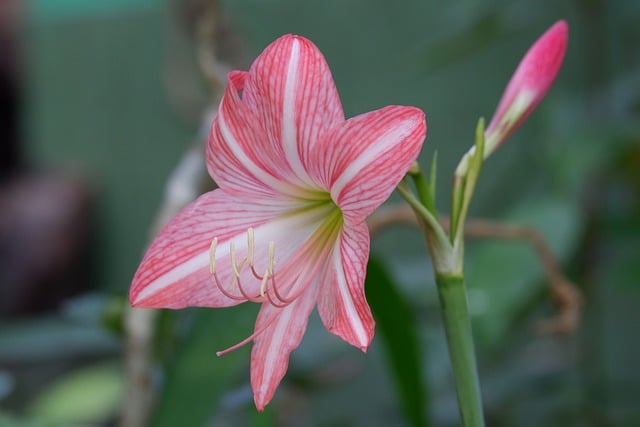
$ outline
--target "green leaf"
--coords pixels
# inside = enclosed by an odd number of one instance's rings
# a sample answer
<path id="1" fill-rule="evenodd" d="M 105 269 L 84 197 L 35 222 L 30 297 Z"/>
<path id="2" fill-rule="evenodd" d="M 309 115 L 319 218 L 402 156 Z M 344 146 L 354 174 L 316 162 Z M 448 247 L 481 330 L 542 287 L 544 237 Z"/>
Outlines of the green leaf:
<path id="1" fill-rule="evenodd" d="M 221 357 L 216 357 L 216 351 L 222 350 L 240 341 L 253 332 L 256 304 L 244 304 L 227 309 L 197 309 L 192 329 L 167 368 L 166 379 L 151 425 L 155 427 L 192 426 L 206 425 L 219 408 L 221 399 L 225 394 L 230 391 L 239 378 L 248 373 L 249 358 L 248 346 Z"/>
<path id="2" fill-rule="evenodd" d="M 41 420 L 51 425 L 92 424 L 106 421 L 116 414 L 123 397 L 123 380 L 121 372 L 116 364 L 110 363 L 77 370 L 50 385 L 29 405 L 28 413 L 32 418 Z"/>
<path id="3" fill-rule="evenodd" d="M 368 266 L 366 282 L 367 299 L 372 310 L 377 326 L 377 332 L 382 338 L 392 372 L 394 376 L 398 394 L 402 404 L 407 419 L 412 426 L 427 426 L 427 409 L 428 403 L 426 389 L 422 381 L 424 360 L 420 350 L 416 325 L 410 306 L 401 294 L 396 289 L 382 264 L 371 256 Z"/>

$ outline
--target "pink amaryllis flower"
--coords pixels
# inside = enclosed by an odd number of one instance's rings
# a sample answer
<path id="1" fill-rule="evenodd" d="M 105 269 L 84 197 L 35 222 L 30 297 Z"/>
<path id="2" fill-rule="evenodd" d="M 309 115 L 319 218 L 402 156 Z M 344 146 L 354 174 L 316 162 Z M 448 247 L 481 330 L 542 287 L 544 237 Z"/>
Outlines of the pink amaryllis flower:
<path id="1" fill-rule="evenodd" d="M 557 22 L 542 35 L 530 48 L 524 56 L 508 84 L 504 92 L 492 119 L 485 132 L 485 141 L 484 158 L 488 157 L 506 140 L 529 115 L 541 101 L 553 83 L 560 69 L 565 55 L 568 38 L 568 24 L 562 20 Z M 463 176 L 468 166 L 468 158 L 476 151 L 474 146 L 468 154 L 464 156 L 455 174 Z"/>
<path id="2" fill-rule="evenodd" d="M 417 157 L 427 131 L 423 112 L 415 107 L 390 106 L 346 120 L 329 68 L 319 50 L 308 39 L 288 34 L 269 45 L 247 72 L 232 71 L 209 136 L 206 155 L 208 171 L 220 188 L 201 196 L 181 211 L 159 234 L 142 260 L 131 285 L 130 300 L 133 307 L 180 308 L 189 306 L 226 307 L 248 301 L 262 304 L 252 336 L 219 355 L 252 341 L 251 382 L 257 409 L 263 410 L 286 372 L 290 352 L 300 344 L 311 311 L 316 306 L 325 328 L 365 352 L 373 336 L 374 322 L 364 294 L 365 270 L 369 252 L 369 232 L 364 220 L 389 196 Z"/>

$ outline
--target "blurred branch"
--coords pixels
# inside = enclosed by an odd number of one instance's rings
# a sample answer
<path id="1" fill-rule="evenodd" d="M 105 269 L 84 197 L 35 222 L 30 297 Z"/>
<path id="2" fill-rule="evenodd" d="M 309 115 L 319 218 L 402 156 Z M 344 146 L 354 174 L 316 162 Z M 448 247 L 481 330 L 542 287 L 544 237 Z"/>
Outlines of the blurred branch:
<path id="1" fill-rule="evenodd" d="M 152 382 L 152 356 L 154 328 L 157 310 L 128 307 L 125 314 L 126 345 L 125 349 L 126 393 L 120 425 L 124 427 L 142 427 L 147 425 L 150 412 L 153 403 Z M 187 150 L 170 176 L 165 187 L 164 199 L 158 212 L 151 230 L 152 237 L 183 207 L 197 197 L 200 192 L 201 184 L 206 176 L 206 171 L 202 139 L 200 136 L 191 148 Z M 210 114 L 205 114 L 202 125 L 208 129 L 211 122 Z"/>
<path id="2" fill-rule="evenodd" d="M 472 238 L 492 238 L 496 239 L 524 241 L 532 246 L 542 264 L 543 270 L 550 286 L 550 292 L 558 308 L 558 313 L 553 317 L 537 325 L 537 332 L 547 334 L 569 334 L 577 328 L 580 320 L 580 312 L 583 301 L 583 297 L 578 287 L 563 274 L 557 260 L 543 235 L 531 227 L 505 224 L 489 220 L 475 219 L 468 219 L 465 225 L 465 236 Z M 399 204 L 384 207 L 379 209 L 369 218 L 368 223 L 372 235 L 387 227 L 404 224 L 417 225 L 417 219 L 408 205 Z M 442 220 L 442 226 L 448 230 L 449 224 L 447 220 Z"/>
<path id="3" fill-rule="evenodd" d="M 196 32 L 197 54 L 198 61 L 201 72 L 207 83 L 212 93 L 219 93 L 223 90 L 227 74 L 229 67 L 219 62 L 216 55 L 216 46 L 219 22 L 217 18 L 219 15 L 219 6 L 217 1 L 209 0 L 202 3 L 201 17 L 196 21 Z"/>
<path id="4" fill-rule="evenodd" d="M 120 427 L 142 427 L 148 424 L 153 403 L 152 374 L 153 356 L 152 352 L 155 321 L 158 311 L 150 309 L 138 309 L 129 307 L 125 314 L 126 345 L 125 349 L 126 393 L 120 423 Z M 187 204 L 196 198 L 201 192 L 202 184 L 207 176 L 204 155 L 205 151 L 204 147 L 215 111 L 213 107 L 204 112 L 199 133 L 191 147 L 186 151 L 166 182 L 164 197 L 151 230 L 151 235 L 155 236 L 160 229 Z M 217 105 L 218 97 L 224 86 L 226 67 L 217 61 L 215 54 L 217 19 L 217 1 L 203 2 L 203 9 L 196 23 L 197 39 L 197 51 L 200 70 L 207 82 L 212 93 L 216 95 L 213 104 Z"/>

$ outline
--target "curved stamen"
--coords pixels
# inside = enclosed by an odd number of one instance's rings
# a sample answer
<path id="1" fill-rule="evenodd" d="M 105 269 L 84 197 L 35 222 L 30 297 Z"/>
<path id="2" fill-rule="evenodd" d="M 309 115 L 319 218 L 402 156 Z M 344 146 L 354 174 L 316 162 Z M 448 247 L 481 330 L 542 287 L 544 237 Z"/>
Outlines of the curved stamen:
<path id="1" fill-rule="evenodd" d="M 254 246 L 255 242 L 254 235 L 254 231 L 252 227 L 247 228 L 247 264 L 253 268 L 254 258 Z"/>
<path id="2" fill-rule="evenodd" d="M 268 247 L 268 257 L 266 269 L 265 273 L 261 281 L 260 289 L 260 293 L 263 297 L 264 295 L 268 279 L 274 275 L 275 254 L 275 242 L 270 240 Z"/>
<path id="3" fill-rule="evenodd" d="M 288 305 L 294 301 L 306 290 L 315 274 L 316 269 L 314 269 L 312 273 L 306 276 L 310 278 L 302 283 L 296 287 L 299 288 L 291 295 L 289 295 L 286 297 L 281 296 L 277 289 L 278 287 L 275 281 L 275 275 L 272 279 L 272 285 L 271 289 L 273 289 L 275 295 L 283 304 Z M 289 285 L 289 289 L 293 289 L 296 284 L 300 278 L 302 274 L 298 274 L 298 276 L 293 280 L 291 285 Z"/>
<path id="4" fill-rule="evenodd" d="M 271 295 L 267 290 L 266 294 L 265 294 L 268 301 L 271 305 L 277 308 L 283 308 L 289 305 L 291 303 L 289 302 L 280 303 L 273 299 L 272 299 Z"/>
<path id="5" fill-rule="evenodd" d="M 290 303 L 292 300 L 289 299 L 282 296 L 281 295 L 278 290 L 275 279 L 275 275 L 274 275 L 270 278 L 271 280 L 271 288 L 273 291 L 277 299 L 286 304 Z M 292 288 L 294 283 L 296 283 L 300 276 L 299 274 L 289 287 L 290 288 Z"/>
<path id="6" fill-rule="evenodd" d="M 238 287 L 242 296 L 236 295 L 225 290 L 216 273 L 216 258 L 215 256 L 218 242 L 218 238 L 214 238 L 211 244 L 209 253 L 210 257 L 210 272 L 214 279 L 215 284 L 222 294 L 231 299 L 238 301 L 262 302 L 261 299 L 249 297 L 244 291 L 240 285 L 239 279 L 241 270 L 248 258 L 243 258 L 239 264 L 236 263 L 235 254 L 235 249 L 233 241 L 230 242 L 230 252 L 231 264 L 233 272 L 232 287 L 232 291 Z"/>
<path id="7" fill-rule="evenodd" d="M 239 301 L 243 301 L 246 299 L 240 296 L 234 295 L 226 291 L 220 282 L 218 277 L 216 273 L 214 271 L 213 275 L 216 285 L 222 294 L 231 299 Z"/>
<path id="8" fill-rule="evenodd" d="M 315 260 L 327 249 L 320 247 L 313 247 L 316 245 L 307 245 L 286 263 L 294 269 L 288 269 L 292 276 L 297 269 L 297 275 L 285 285 L 281 284 L 276 280 L 275 267 L 275 241 L 269 241 L 267 252 L 267 261 L 264 274 L 259 274 L 255 267 L 255 236 L 253 228 L 249 227 L 247 231 L 247 255 L 238 262 L 235 244 L 233 240 L 229 241 L 229 254 L 232 276 L 231 291 L 225 290 L 216 273 L 216 251 L 218 243 L 217 237 L 212 240 L 209 252 L 210 260 L 210 271 L 213 276 L 217 287 L 226 297 L 238 301 L 248 301 L 258 303 L 267 302 L 277 308 L 284 308 L 293 302 L 308 288 L 316 274 L 322 267 L 322 263 L 311 262 L 312 268 L 306 271 L 300 266 L 309 265 L 309 259 Z M 247 265 L 252 276 L 260 281 L 259 290 L 259 295 L 250 295 L 253 293 L 245 290 L 240 277 L 242 270 Z M 237 289 L 240 295 L 234 293 Z"/>
<path id="9" fill-rule="evenodd" d="M 236 284 L 238 289 L 242 295 L 245 299 L 251 302 L 260 303 L 264 302 L 264 298 L 259 296 L 255 297 L 250 296 L 245 292 L 243 288 L 240 280 L 238 276 L 234 278 L 234 283 Z"/>
<path id="10" fill-rule="evenodd" d="M 232 280 L 232 290 L 234 290 L 237 288 L 239 279 L 240 277 L 240 272 L 246 261 L 246 258 L 243 258 L 238 266 L 234 266 L 236 267 L 232 269 L 234 274 Z"/>
<path id="11" fill-rule="evenodd" d="M 229 246 L 230 260 L 231 266 L 233 273 L 232 286 L 232 290 L 235 290 L 236 286 L 236 282 L 240 275 L 240 271 L 242 268 L 246 259 L 244 257 L 239 266 L 236 263 L 236 259 L 235 246 L 233 241 L 230 241 Z"/>

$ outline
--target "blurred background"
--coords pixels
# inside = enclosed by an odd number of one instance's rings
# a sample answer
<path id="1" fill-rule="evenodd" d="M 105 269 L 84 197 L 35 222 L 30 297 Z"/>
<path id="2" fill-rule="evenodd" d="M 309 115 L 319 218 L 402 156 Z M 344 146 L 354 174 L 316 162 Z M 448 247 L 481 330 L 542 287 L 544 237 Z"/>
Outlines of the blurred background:
<path id="1" fill-rule="evenodd" d="M 640 338 L 640 117 L 640 2 L 633 0 L 497 0 L 463 1 L 427 0 L 222 1 L 188 0 L 3 0 L 0 4 L 0 426 L 456 426 L 458 416 L 432 273 L 420 235 L 410 226 L 387 227 L 375 235 L 366 291 L 377 321 L 377 334 L 366 356 L 325 331 L 314 313 L 302 345 L 293 353 L 288 374 L 264 414 L 256 413 L 248 380 L 249 347 L 219 358 L 214 354 L 251 334 L 257 306 L 248 305 L 222 310 L 186 310 L 133 316 L 127 309 L 128 286 L 149 238 L 165 215 L 194 194 L 181 183 L 203 181 L 200 192 L 213 185 L 203 177 L 201 142 L 218 99 L 220 77 L 229 67 L 245 69 L 267 44 L 284 33 L 297 33 L 313 40 L 328 59 L 348 117 L 390 104 L 417 105 L 426 111 L 429 131 L 420 162 L 426 167 L 438 150 L 439 208 L 447 212 L 452 170 L 472 142 L 475 124 L 480 115 L 489 119 L 512 72 L 531 43 L 559 18 L 570 23 L 569 49 L 562 71 L 546 98 L 519 131 L 484 166 L 471 216 L 533 227 L 545 237 L 568 276 L 581 290 L 582 317 L 562 334 L 541 333 L 537 325 L 558 313 L 540 262 L 530 244 L 510 241 L 474 240 L 467 246 L 466 265 L 487 422 L 491 426 L 640 426 Z M 152 374 L 130 369 L 140 359 Z"/>

